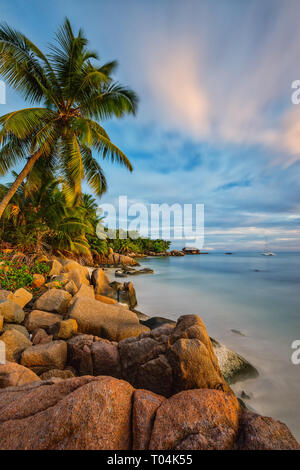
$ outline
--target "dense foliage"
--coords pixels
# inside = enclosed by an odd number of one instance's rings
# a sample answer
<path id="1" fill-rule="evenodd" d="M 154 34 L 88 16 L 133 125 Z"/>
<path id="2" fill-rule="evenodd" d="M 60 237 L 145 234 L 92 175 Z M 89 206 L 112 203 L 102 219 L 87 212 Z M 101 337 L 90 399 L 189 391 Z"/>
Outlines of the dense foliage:
<path id="1" fill-rule="evenodd" d="M 107 255 L 111 247 L 113 251 L 125 254 L 130 252 L 141 253 L 155 252 L 159 253 L 167 250 L 171 243 L 163 240 L 155 240 L 145 239 L 129 233 L 125 239 L 121 238 L 118 231 L 115 239 L 99 239 L 96 234 L 96 228 L 101 219 L 97 214 L 97 205 L 95 199 L 90 195 L 84 194 L 77 205 L 69 205 L 62 188 L 62 182 L 48 175 L 45 182 L 43 178 L 33 186 L 30 180 L 23 182 L 6 209 L 0 227 L 0 237 L 3 242 L 9 242 L 17 249 L 31 253 L 52 251 L 68 254 L 79 254 L 91 256 L 95 254 Z M 0 184 L 0 196 L 7 191 L 8 187 Z"/>
<path id="2" fill-rule="evenodd" d="M 0 285 L 2 289 L 13 291 L 25 286 L 27 287 L 31 285 L 34 279 L 33 274 L 39 274 L 46 275 L 46 277 L 49 272 L 50 268 L 46 263 L 35 262 L 30 265 L 26 263 L 25 264 L 22 256 L 13 256 L 10 258 L 0 254 Z"/>

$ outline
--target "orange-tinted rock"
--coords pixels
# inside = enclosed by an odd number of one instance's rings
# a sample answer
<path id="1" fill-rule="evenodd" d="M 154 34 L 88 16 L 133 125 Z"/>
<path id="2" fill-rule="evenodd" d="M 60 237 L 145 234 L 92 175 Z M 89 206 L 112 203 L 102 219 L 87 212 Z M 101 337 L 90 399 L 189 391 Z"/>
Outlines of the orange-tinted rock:
<path id="1" fill-rule="evenodd" d="M 114 297 L 114 292 L 110 285 L 110 282 L 107 276 L 101 268 L 98 268 L 93 271 L 91 278 L 91 281 L 94 287 L 96 296 L 97 295 L 103 295 L 109 297 Z"/>
<path id="2" fill-rule="evenodd" d="M 58 382 L 51 385 L 41 382 L 38 387 L 35 383 L 17 390 L 13 389 L 0 391 L 0 446 L 2 450 L 8 449 L 47 450 L 61 449 L 68 450 L 74 449 L 79 450 L 129 450 L 131 445 L 131 413 L 133 388 L 126 382 L 108 377 L 95 378 L 91 377 L 81 377 Z"/>
<path id="3" fill-rule="evenodd" d="M 40 381 L 40 378 L 33 372 L 29 369 L 24 367 L 19 364 L 12 362 L 8 362 L 5 364 L 0 366 L 0 388 L 4 388 L 11 387 L 20 386 L 34 382 Z"/>
<path id="4" fill-rule="evenodd" d="M 240 422 L 240 429 L 236 445 L 236 448 L 243 450 L 300 450 L 300 446 L 291 433 L 286 425 L 269 417 L 263 417 L 245 409 Z"/>
<path id="5" fill-rule="evenodd" d="M 211 390 L 204 389 L 200 390 L 189 390 L 178 394 L 163 402 L 157 411 L 149 447 L 152 450 L 224 450 L 233 448 L 239 426 L 240 408 L 238 401 L 232 394 L 226 394 L 217 390 Z"/>
<path id="6" fill-rule="evenodd" d="M 55 276 L 60 275 L 63 269 L 63 267 L 59 261 L 53 259 L 51 267 L 49 274 L 49 276 Z"/>
<path id="7" fill-rule="evenodd" d="M 42 296 L 37 299 L 34 305 L 34 309 L 42 311 L 55 312 L 59 314 L 63 314 L 67 312 L 70 302 L 72 298 L 71 294 L 63 290 L 59 289 L 55 289 L 53 288 L 44 293 Z"/>
<path id="8" fill-rule="evenodd" d="M 65 290 L 71 294 L 73 296 L 78 292 L 78 288 L 77 288 L 75 283 L 73 282 L 75 281 L 69 281 L 65 284 L 64 289 Z"/>
<path id="9" fill-rule="evenodd" d="M 4 332 L 1 336 L 1 341 L 5 344 L 6 360 L 12 362 L 18 362 L 21 354 L 24 350 L 32 345 L 31 341 L 23 334 L 18 331 L 14 329 L 12 330 L 8 330 Z"/>
<path id="10" fill-rule="evenodd" d="M 81 297 L 85 297 L 93 299 L 95 299 L 95 295 L 93 286 L 82 284 L 77 292 L 74 296 L 70 303 L 70 307 L 75 301 L 75 300 Z"/>
<path id="11" fill-rule="evenodd" d="M 136 293 L 132 282 L 125 282 L 122 289 L 119 290 L 119 301 L 123 303 L 126 303 L 130 308 L 134 308 L 137 304 Z"/>
<path id="12" fill-rule="evenodd" d="M 25 325 L 29 332 L 33 332 L 35 330 L 39 328 L 43 328 L 45 329 L 49 327 L 62 320 L 62 316 L 60 315 L 42 311 L 40 310 L 34 310 L 28 314 L 25 320 Z"/>
<path id="13" fill-rule="evenodd" d="M 45 279 L 43 275 L 39 274 L 34 274 L 33 276 L 33 280 L 32 284 L 31 284 L 33 288 L 38 288 L 42 287 L 45 283 Z"/>
<path id="14" fill-rule="evenodd" d="M 243 416 L 237 400 L 233 395 L 219 391 L 205 389 L 184 391 L 168 399 L 144 390 L 135 390 L 126 382 L 110 377 L 94 377 L 88 376 L 63 380 L 62 377 L 70 371 L 52 371 L 42 376 L 49 379 L 45 382 L 37 382 L 27 385 L 0 390 L 0 449 L 76 450 L 128 450 L 132 449 L 169 450 L 195 450 L 248 448 L 251 442 L 251 448 L 299 449 L 299 446 L 285 426 L 268 418 L 264 418 L 245 411 Z"/>
<path id="15" fill-rule="evenodd" d="M 97 300 L 107 304 L 117 304 L 117 301 L 116 300 L 106 296 L 102 295 L 96 295 L 95 298 Z"/>
<path id="16" fill-rule="evenodd" d="M 81 285 L 84 284 L 89 285 L 89 281 L 88 276 L 84 270 L 80 269 L 74 269 L 68 273 L 68 278 L 69 282 L 73 281 L 77 289 L 80 289 Z"/>
<path id="17" fill-rule="evenodd" d="M 133 450 L 147 450 L 149 446 L 152 430 L 157 410 L 161 404 L 165 399 L 164 397 L 157 395 L 147 390 L 135 390 L 134 394 L 133 405 L 132 425 L 133 431 Z"/>
<path id="18" fill-rule="evenodd" d="M 72 338 L 77 332 L 78 327 L 76 321 L 72 319 L 68 319 L 55 324 L 52 327 L 48 328 L 47 332 L 52 335 L 53 335 L 54 339 L 62 339 L 66 340 Z"/>
<path id="19" fill-rule="evenodd" d="M 4 319 L 5 322 L 12 323 L 22 323 L 24 319 L 25 315 L 25 314 L 23 310 L 15 301 L 8 298 L 9 299 L 0 301 L 0 314 Z"/>
<path id="20" fill-rule="evenodd" d="M 25 289 L 23 288 L 21 288 L 17 290 L 11 296 L 10 298 L 16 302 L 21 308 L 24 308 L 32 299 L 32 294 Z"/>
<path id="21" fill-rule="evenodd" d="M 148 328 L 140 324 L 136 315 L 132 312 L 118 305 L 108 305 L 91 298 L 83 297 L 78 297 L 72 305 L 69 311 L 69 316 L 77 322 L 79 332 L 93 335 L 114 341 L 119 341 L 125 338 L 139 335 L 144 331 L 148 331 Z"/>
<path id="22" fill-rule="evenodd" d="M 51 341 L 51 342 L 39 344 L 32 346 L 24 350 L 21 357 L 21 363 L 22 365 L 31 369 L 38 374 L 45 372 L 52 369 L 64 369 L 67 359 L 67 346 L 66 342 L 62 341 Z"/>
<path id="23" fill-rule="evenodd" d="M 195 315 L 187 315 L 179 318 L 175 327 L 166 325 L 134 338 L 125 339 L 119 343 L 119 350 L 122 366 L 123 378 L 129 381 L 134 387 L 147 389 L 164 396 L 170 396 L 182 390 L 202 388 L 216 389 L 231 392 L 230 388 L 224 380 L 216 359 L 211 343 L 201 318 Z"/>

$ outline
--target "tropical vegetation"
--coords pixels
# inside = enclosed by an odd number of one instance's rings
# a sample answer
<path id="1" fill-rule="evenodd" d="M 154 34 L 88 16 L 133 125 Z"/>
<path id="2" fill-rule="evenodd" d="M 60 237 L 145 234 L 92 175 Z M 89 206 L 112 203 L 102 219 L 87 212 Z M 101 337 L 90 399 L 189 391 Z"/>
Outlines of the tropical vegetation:
<path id="1" fill-rule="evenodd" d="M 166 251 L 171 243 L 163 240 L 154 240 L 140 237 L 135 233 L 121 234 L 117 231 L 116 238 L 111 239 L 107 228 L 103 227 L 106 234 L 105 239 L 97 237 L 97 225 L 104 222 L 97 213 L 97 202 L 91 195 L 83 194 L 79 205 L 68 205 L 60 180 L 48 176 L 45 181 L 43 177 L 38 185 L 37 179 L 33 188 L 30 180 L 22 183 L 6 208 L 0 226 L 0 235 L 2 242 L 8 246 L 12 245 L 17 250 L 29 253 L 38 253 L 51 252 L 66 255 L 76 254 L 91 257 L 96 254 L 108 255 L 110 247 L 113 251 L 125 254 L 131 252 L 137 253 L 160 252 Z M 0 197 L 9 190 L 10 185 L 0 185 Z"/>
<path id="2" fill-rule="evenodd" d="M 5 24 L 0 27 L 0 74 L 9 86 L 21 94 L 33 106 L 12 112 L 0 117 L 0 177 L 11 171 L 14 181 L 10 184 L 0 185 L 0 228 L 1 246 L 25 253 L 42 253 L 49 252 L 67 255 L 78 255 L 92 258 L 95 254 L 106 255 L 111 250 L 121 253 L 163 252 L 169 248 L 170 243 L 162 240 L 150 240 L 128 233 L 126 239 L 118 233 L 115 239 L 97 238 L 96 229 L 101 219 L 97 214 L 97 203 L 93 196 L 82 193 L 82 180 L 87 182 L 95 196 L 99 197 L 107 190 L 107 182 L 99 159 L 109 159 L 122 165 L 132 172 L 132 165 L 128 158 L 110 139 L 101 122 L 109 118 L 120 118 L 127 114 L 135 114 L 138 100 L 134 92 L 114 81 L 112 77 L 118 63 L 114 61 L 103 64 L 98 64 L 98 54 L 88 48 L 88 41 L 81 29 L 76 36 L 67 18 L 56 34 L 56 40 L 45 55 L 28 37 Z M 34 263 L 20 271 L 17 260 L 8 258 L 6 262 L 5 283 L 10 285 L 16 275 L 20 282 L 31 275 L 36 268 Z M 23 169 L 18 175 L 14 170 L 21 162 L 26 162 Z"/>
<path id="3" fill-rule="evenodd" d="M 102 169 L 99 163 L 99 157 L 120 163 L 132 172 L 132 166 L 126 155 L 110 140 L 109 136 L 100 123 L 108 118 L 120 118 L 127 114 L 135 114 L 137 107 L 137 96 L 133 91 L 114 81 L 112 75 L 118 64 L 114 61 L 99 65 L 97 52 L 88 49 L 88 41 L 81 29 L 76 36 L 67 18 L 56 34 L 56 41 L 50 45 L 48 53 L 44 54 L 29 38 L 5 24 L 0 27 L 0 74 L 8 85 L 17 91 L 33 106 L 8 113 L 0 118 L 0 175 L 4 175 L 22 161 L 26 162 L 24 168 L 16 177 L 14 182 L 3 196 L 0 205 L 0 218 L 21 184 L 33 171 L 41 171 L 45 168 L 61 178 L 62 188 L 67 202 L 74 205 L 79 204 L 82 197 L 81 183 L 85 179 L 95 194 L 99 196 L 106 190 L 107 183 Z"/>

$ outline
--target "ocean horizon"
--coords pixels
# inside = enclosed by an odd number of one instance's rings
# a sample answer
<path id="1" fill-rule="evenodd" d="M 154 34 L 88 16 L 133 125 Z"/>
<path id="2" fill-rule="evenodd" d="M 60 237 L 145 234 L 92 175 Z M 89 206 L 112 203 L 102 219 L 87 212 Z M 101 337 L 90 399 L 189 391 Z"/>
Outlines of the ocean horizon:
<path id="1" fill-rule="evenodd" d="M 259 373 L 258 377 L 237 382 L 232 387 L 239 397 L 243 390 L 250 398 L 245 401 L 247 406 L 256 412 L 266 416 L 271 416 L 286 423 L 298 439 L 300 438 L 300 411 L 297 406 L 300 393 L 300 365 L 294 365 L 291 360 L 293 350 L 290 346 L 294 340 L 300 339 L 300 298 L 299 294 L 300 274 L 300 252 L 279 252 L 273 257 L 266 257 L 254 252 L 236 252 L 231 255 L 221 253 L 211 252 L 207 255 L 192 255 L 183 257 L 145 258 L 140 261 L 141 267 L 148 267 L 154 269 L 154 274 L 129 278 L 133 281 L 137 294 L 138 304 L 137 309 L 150 316 L 161 316 L 176 320 L 180 315 L 193 314 L 200 315 L 204 321 L 209 335 L 215 338 L 244 357 L 256 367 Z M 238 330 L 239 334 L 231 330 Z"/>

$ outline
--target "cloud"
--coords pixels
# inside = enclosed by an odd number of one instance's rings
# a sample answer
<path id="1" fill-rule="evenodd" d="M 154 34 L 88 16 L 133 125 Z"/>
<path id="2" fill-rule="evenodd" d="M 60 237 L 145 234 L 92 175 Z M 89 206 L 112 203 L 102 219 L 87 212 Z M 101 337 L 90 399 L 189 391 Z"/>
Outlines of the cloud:
<path id="1" fill-rule="evenodd" d="M 174 131 L 185 137 L 189 137 L 199 142 L 205 138 L 208 142 L 260 146 L 273 150 L 272 161 L 289 165 L 300 159 L 300 111 L 291 102 L 291 82 L 300 77 L 299 58 L 300 29 L 298 25 L 299 3 L 293 0 L 286 4 L 277 0 L 263 2 L 257 1 L 235 4 L 236 13 L 229 6 L 220 8 L 220 20 L 216 19 L 216 13 L 210 2 L 193 2 L 193 8 L 180 10 L 177 2 L 177 15 L 173 16 L 171 23 L 163 27 L 162 21 L 141 23 L 141 29 L 137 26 L 137 35 L 141 40 L 131 44 L 139 69 L 139 77 L 131 77 L 144 92 L 141 118 L 158 124 L 167 131 Z"/>
<path id="2" fill-rule="evenodd" d="M 150 94 L 154 99 L 152 103 L 160 113 L 160 118 L 167 122 L 171 129 L 180 130 L 184 132 L 188 129 L 190 134 L 196 137 L 204 137 L 207 133 L 209 129 L 210 113 L 208 97 L 204 89 L 202 89 L 197 65 L 199 59 L 190 44 L 184 45 L 184 41 L 176 42 L 172 43 L 172 47 L 165 48 L 161 46 L 156 49 L 155 58 L 149 60 L 149 56 L 144 68 L 145 80 L 151 90 Z"/>

